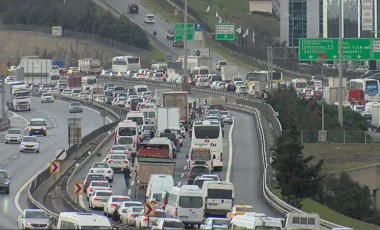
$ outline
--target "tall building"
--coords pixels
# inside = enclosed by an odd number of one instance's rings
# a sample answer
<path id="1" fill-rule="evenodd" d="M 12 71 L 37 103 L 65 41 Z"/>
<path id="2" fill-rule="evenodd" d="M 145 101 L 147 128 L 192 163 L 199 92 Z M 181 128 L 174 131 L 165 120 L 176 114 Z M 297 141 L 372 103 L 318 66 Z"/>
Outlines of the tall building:
<path id="1" fill-rule="evenodd" d="M 288 47 L 298 47 L 298 42 L 299 38 L 310 38 L 327 37 L 327 0 L 274 0 L 274 5 L 280 4 L 280 37 L 281 41 L 285 41 Z"/>

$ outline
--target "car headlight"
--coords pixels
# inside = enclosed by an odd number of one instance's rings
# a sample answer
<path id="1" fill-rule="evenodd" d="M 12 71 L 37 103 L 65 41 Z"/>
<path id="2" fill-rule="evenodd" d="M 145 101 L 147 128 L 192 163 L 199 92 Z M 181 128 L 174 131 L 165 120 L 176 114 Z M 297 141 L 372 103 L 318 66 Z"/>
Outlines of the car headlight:
<path id="1" fill-rule="evenodd" d="M 25 148 L 25 145 L 24 144 L 20 144 L 21 149 L 22 148 Z"/>
<path id="2" fill-rule="evenodd" d="M 31 226 L 33 224 L 29 222 L 28 222 L 25 224 Z"/>

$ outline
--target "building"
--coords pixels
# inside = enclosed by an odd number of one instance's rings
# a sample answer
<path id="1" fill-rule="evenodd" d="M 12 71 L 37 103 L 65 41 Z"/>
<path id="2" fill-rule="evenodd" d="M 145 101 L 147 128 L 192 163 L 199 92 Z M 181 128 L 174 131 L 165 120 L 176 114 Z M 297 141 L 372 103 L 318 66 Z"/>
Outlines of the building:
<path id="1" fill-rule="evenodd" d="M 272 14 L 272 0 L 250 0 L 249 3 L 249 11 L 252 12 L 262 12 Z"/>
<path id="2" fill-rule="evenodd" d="M 281 41 L 285 41 L 288 47 L 298 47 L 298 42 L 299 38 L 312 38 L 327 37 L 327 0 L 274 0 L 275 3 L 272 6 L 280 4 L 280 37 Z M 276 12 L 276 9 L 273 10 Z"/>

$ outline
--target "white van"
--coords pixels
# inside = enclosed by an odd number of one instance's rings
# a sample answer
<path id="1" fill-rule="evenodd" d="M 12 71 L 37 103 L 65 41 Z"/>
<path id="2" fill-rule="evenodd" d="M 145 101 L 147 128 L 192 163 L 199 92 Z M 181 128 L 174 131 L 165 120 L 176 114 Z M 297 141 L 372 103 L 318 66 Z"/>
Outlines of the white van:
<path id="1" fill-rule="evenodd" d="M 234 200 L 234 186 L 232 183 L 224 181 L 204 181 L 202 188 L 203 192 L 203 198 L 205 202 L 205 213 L 210 214 L 225 215 L 232 209 Z"/>
<path id="2" fill-rule="evenodd" d="M 302 93 L 307 87 L 307 81 L 303 78 L 296 78 L 291 80 L 292 87 L 296 90 L 297 93 Z"/>
<path id="3" fill-rule="evenodd" d="M 320 218 L 319 214 L 315 213 L 310 214 L 306 213 L 288 213 L 286 216 L 285 229 L 288 230 L 296 230 L 300 229 L 309 230 L 319 230 L 321 229 L 320 222 Z"/>
<path id="4" fill-rule="evenodd" d="M 134 85 L 135 92 L 136 90 L 137 95 L 141 95 L 143 91 L 144 92 L 147 92 L 148 90 L 148 86 L 146 85 L 136 85 L 135 87 Z"/>
<path id="5" fill-rule="evenodd" d="M 181 187 L 172 187 L 168 192 L 168 201 L 165 208 L 165 212 L 168 218 L 173 218 L 180 219 L 185 225 L 190 224 L 198 224 L 198 229 L 203 220 L 204 214 L 204 205 L 202 195 L 202 190 L 198 186 L 194 185 L 184 185 Z"/>
<path id="6" fill-rule="evenodd" d="M 174 180 L 172 175 L 158 174 L 152 174 L 150 177 L 146 191 L 146 200 L 152 201 L 150 200 L 159 201 L 160 201 L 163 193 L 167 191 L 173 187 L 174 185 Z"/>
<path id="7" fill-rule="evenodd" d="M 57 225 L 57 229 L 112 229 L 112 227 L 107 217 L 102 216 L 95 214 L 88 213 L 72 212 L 61 212 L 59 216 Z"/>
<path id="8" fill-rule="evenodd" d="M 137 123 L 138 126 L 140 126 L 144 124 L 145 124 L 145 120 L 144 115 L 142 112 L 135 111 L 131 111 L 127 113 L 126 120 L 130 120 Z"/>
<path id="9" fill-rule="evenodd" d="M 262 229 L 281 230 L 282 228 L 282 223 L 280 218 L 274 218 L 268 217 L 264 214 L 258 213 L 251 213 L 247 214 L 241 215 L 237 215 L 232 219 L 231 224 L 231 230 L 242 229 Z"/>

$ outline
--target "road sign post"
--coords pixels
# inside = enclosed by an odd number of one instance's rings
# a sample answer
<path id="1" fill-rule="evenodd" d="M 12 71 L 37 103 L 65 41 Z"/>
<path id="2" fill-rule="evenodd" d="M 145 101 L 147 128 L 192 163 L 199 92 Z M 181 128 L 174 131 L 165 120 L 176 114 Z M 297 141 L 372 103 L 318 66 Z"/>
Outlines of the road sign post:
<path id="1" fill-rule="evenodd" d="M 155 208 L 156 202 L 152 201 L 150 202 L 146 202 L 144 205 L 144 214 L 147 218 L 148 216 L 148 229 L 149 227 L 149 220 L 150 222 L 149 218 L 151 217 L 154 217 L 156 215 L 155 210 Z"/>
<path id="2" fill-rule="evenodd" d="M 218 23 L 216 26 L 215 40 L 235 40 L 235 24 L 233 23 Z"/>
<path id="3" fill-rule="evenodd" d="M 174 34 L 175 38 L 173 38 L 177 41 L 183 41 L 184 39 L 184 32 L 185 24 L 183 23 L 177 23 L 176 25 L 175 23 Z M 193 40 L 194 34 L 194 24 L 190 23 L 187 23 L 187 40 Z"/>
<path id="4" fill-rule="evenodd" d="M 372 59 L 375 60 L 380 60 L 380 39 L 376 38 L 374 40 L 373 38 L 372 49 Z"/>
<path id="5" fill-rule="evenodd" d="M 60 162 L 56 161 L 52 161 L 54 162 L 50 162 L 50 173 L 52 174 L 56 174 L 60 172 Z"/>
<path id="6" fill-rule="evenodd" d="M 83 194 L 84 192 L 84 184 L 82 182 L 78 182 L 74 184 L 74 194 L 77 195 L 77 202 L 79 205 L 79 195 Z"/>

